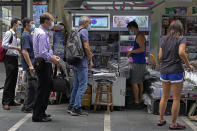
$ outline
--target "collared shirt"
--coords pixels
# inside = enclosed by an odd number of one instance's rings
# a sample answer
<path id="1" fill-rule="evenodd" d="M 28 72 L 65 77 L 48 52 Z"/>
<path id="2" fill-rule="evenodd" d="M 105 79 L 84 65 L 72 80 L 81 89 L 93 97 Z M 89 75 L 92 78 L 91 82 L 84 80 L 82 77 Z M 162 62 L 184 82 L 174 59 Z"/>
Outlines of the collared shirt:
<path id="1" fill-rule="evenodd" d="M 11 28 L 10 30 L 6 32 L 3 38 L 2 48 L 3 47 L 5 49 L 7 49 L 7 51 L 6 55 L 17 56 L 19 55 L 19 52 L 18 51 L 13 49 L 9 49 L 10 47 L 11 46 L 15 46 L 15 47 L 19 46 L 19 42 L 18 44 L 16 34 Z M 12 36 L 13 36 L 13 39 L 11 44 L 9 42 Z"/>
<path id="2" fill-rule="evenodd" d="M 33 38 L 33 46 L 35 58 L 42 57 L 40 58 L 44 58 L 45 61 L 51 63 L 50 59 L 53 55 L 53 50 L 51 48 L 49 40 L 49 31 L 43 27 L 41 25 L 40 27 L 35 29 L 34 31 Z"/>

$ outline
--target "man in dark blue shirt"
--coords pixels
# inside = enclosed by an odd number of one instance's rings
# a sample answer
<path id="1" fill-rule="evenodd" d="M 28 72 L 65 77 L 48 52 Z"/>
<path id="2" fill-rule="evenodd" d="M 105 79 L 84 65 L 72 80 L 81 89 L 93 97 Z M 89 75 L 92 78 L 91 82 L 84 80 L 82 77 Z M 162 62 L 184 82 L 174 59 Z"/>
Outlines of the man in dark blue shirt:
<path id="1" fill-rule="evenodd" d="M 21 43 L 22 57 L 21 62 L 22 60 L 22 65 L 23 69 L 25 72 L 25 79 L 27 84 L 24 85 L 26 85 L 25 94 L 24 104 L 22 108 L 22 111 L 27 112 L 25 113 L 32 112 L 33 107 L 34 103 L 35 95 L 35 90 L 37 83 L 35 75 L 34 76 L 35 71 L 33 66 L 34 60 L 33 43 L 33 41 L 31 33 L 35 28 L 34 21 L 29 18 L 24 18 L 22 22 L 23 24 L 24 31 L 21 38 Z"/>

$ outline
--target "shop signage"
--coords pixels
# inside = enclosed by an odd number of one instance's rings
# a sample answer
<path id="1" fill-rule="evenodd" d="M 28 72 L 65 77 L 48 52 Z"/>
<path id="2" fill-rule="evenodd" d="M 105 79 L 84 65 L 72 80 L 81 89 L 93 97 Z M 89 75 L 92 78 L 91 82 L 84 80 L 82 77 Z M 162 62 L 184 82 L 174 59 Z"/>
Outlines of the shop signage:
<path id="1" fill-rule="evenodd" d="M 166 2 L 192 2 L 192 0 L 166 0 Z"/>
<path id="2" fill-rule="evenodd" d="M 120 1 L 116 2 L 118 1 L 103 2 L 93 2 L 85 0 L 83 3 L 83 6 L 88 10 L 93 10 L 97 7 L 99 6 L 102 7 L 113 7 L 114 10 L 125 10 L 126 7 L 133 7 L 137 5 L 138 6 L 151 6 L 155 3 L 152 1 L 147 2 L 147 1 L 138 2 L 134 1 L 136 2 L 122 1 Z"/>
<path id="3" fill-rule="evenodd" d="M 47 1 L 33 1 L 33 5 L 47 5 Z"/>

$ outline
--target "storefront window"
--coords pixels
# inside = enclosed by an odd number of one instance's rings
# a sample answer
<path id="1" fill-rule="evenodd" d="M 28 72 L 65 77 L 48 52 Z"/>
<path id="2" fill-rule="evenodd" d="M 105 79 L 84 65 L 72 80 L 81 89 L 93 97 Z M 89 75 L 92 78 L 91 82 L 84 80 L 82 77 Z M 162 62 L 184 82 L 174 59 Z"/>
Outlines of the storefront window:
<path id="1" fill-rule="evenodd" d="M 21 6 L 0 6 L 0 26 L 1 24 L 0 29 L 0 40 L 2 40 L 3 36 L 4 35 L 6 31 L 10 29 L 10 23 L 13 17 L 14 18 L 19 18 L 20 20 L 21 16 Z"/>
<path id="2" fill-rule="evenodd" d="M 0 0 L 1 1 L 22 1 L 20 0 Z"/>

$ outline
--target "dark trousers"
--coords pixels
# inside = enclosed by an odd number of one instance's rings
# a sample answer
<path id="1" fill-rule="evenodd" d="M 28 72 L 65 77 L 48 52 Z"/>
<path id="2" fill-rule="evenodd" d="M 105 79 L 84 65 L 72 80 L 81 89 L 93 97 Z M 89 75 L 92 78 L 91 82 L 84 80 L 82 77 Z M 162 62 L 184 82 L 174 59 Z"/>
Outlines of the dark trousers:
<path id="1" fill-rule="evenodd" d="M 34 104 L 35 100 L 35 93 L 38 86 L 38 83 L 37 78 L 35 74 L 31 74 L 29 70 L 27 72 L 26 70 L 25 79 L 25 83 L 26 81 L 25 88 L 26 86 L 25 91 L 24 105 L 24 109 L 26 110 L 30 110 L 33 109 Z"/>
<path id="2" fill-rule="evenodd" d="M 6 55 L 4 61 L 4 63 L 6 71 L 6 78 L 4 86 L 3 96 L 2 101 L 2 105 L 12 105 L 14 103 L 15 95 L 15 91 L 17 79 L 18 71 L 18 57 L 16 56 L 10 56 Z"/>
<path id="3" fill-rule="evenodd" d="M 52 85 L 52 64 L 50 63 L 46 63 L 45 62 L 44 67 L 40 72 L 37 72 L 38 80 L 38 87 L 36 91 L 36 95 L 35 102 L 33 109 L 33 114 L 32 118 L 35 119 L 42 119 L 44 114 L 45 114 L 46 109 L 47 109 L 50 93 Z"/>

